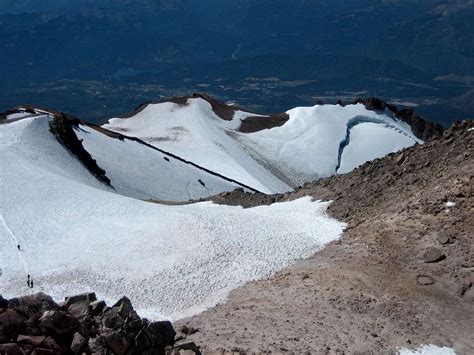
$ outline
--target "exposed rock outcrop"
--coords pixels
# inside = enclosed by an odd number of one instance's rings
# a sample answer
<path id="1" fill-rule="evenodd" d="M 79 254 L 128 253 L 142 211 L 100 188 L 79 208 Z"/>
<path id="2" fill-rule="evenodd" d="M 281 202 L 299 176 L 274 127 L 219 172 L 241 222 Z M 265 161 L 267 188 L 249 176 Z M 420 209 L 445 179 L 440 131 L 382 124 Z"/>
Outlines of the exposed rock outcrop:
<path id="1" fill-rule="evenodd" d="M 75 133 L 73 127 L 79 125 L 80 121 L 65 114 L 61 113 L 54 116 L 49 125 L 51 131 L 56 137 L 61 144 L 62 144 L 84 164 L 89 171 L 101 181 L 110 186 L 111 182 L 107 176 L 105 170 L 101 168 L 83 146 L 81 141 Z"/>
<path id="2" fill-rule="evenodd" d="M 404 109 L 396 112 L 396 116 L 403 121 L 410 125 L 415 135 L 422 140 L 426 141 L 430 139 L 440 137 L 443 133 L 444 130 L 442 126 L 436 123 L 429 122 L 425 120 L 412 109 Z"/>
<path id="3" fill-rule="evenodd" d="M 368 110 L 385 111 L 387 110 L 391 112 L 398 118 L 409 125 L 416 137 L 424 141 L 439 137 L 442 135 L 444 130 L 442 126 L 436 123 L 429 122 L 419 115 L 412 109 L 404 109 L 398 110 L 396 106 L 387 103 L 379 98 L 373 97 L 365 99 L 359 99 L 354 102 L 357 103 L 362 103 Z"/>
<path id="4" fill-rule="evenodd" d="M 132 304 L 128 298 L 124 297 L 111 307 L 106 306 L 105 301 L 97 301 L 94 293 L 88 293 L 66 298 L 62 304 L 57 304 L 51 297 L 41 293 L 7 300 L 0 298 L 0 354 L 151 354 L 180 354 L 180 349 L 184 349 L 182 343 L 175 346 L 175 338 L 176 334 L 170 322 L 165 321 L 151 322 L 144 318 L 140 318 L 134 310 Z M 198 346 L 187 342 L 188 347 L 195 350 L 189 354 L 199 354 Z"/>

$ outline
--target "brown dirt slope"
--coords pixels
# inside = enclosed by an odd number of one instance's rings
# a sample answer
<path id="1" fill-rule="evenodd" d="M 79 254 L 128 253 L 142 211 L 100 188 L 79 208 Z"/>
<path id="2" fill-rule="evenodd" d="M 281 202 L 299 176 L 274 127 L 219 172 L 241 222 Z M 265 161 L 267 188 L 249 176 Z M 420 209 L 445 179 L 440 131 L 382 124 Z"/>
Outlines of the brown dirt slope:
<path id="1" fill-rule="evenodd" d="M 204 354 L 219 350 L 263 351 L 301 353 L 393 353 L 400 347 L 415 348 L 425 343 L 452 347 L 460 354 L 474 354 L 474 195 L 473 191 L 474 163 L 474 122 L 470 121 L 454 126 L 440 138 L 369 163 L 350 173 L 310 183 L 290 194 L 269 197 L 235 192 L 217 197 L 219 203 L 243 203 L 250 206 L 309 195 L 317 199 L 335 200 L 328 210 L 331 215 L 348 223 L 348 228 L 340 240 L 332 243 L 309 259 L 301 261 L 268 279 L 251 283 L 233 292 L 227 302 L 190 319 L 179 322 L 200 329 L 189 338 L 201 346 Z M 454 206 L 448 207 L 446 202 L 455 202 Z"/>

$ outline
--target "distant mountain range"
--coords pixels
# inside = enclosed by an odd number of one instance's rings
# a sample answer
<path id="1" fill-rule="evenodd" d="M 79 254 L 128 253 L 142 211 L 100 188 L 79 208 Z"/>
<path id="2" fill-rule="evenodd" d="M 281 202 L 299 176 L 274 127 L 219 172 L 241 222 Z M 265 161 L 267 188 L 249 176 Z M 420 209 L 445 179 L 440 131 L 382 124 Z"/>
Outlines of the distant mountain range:
<path id="1" fill-rule="evenodd" d="M 418 111 L 446 125 L 454 119 L 474 116 L 473 98 L 474 90 L 474 1 L 388 1 L 372 0 L 328 1 L 320 0 L 270 1 L 240 0 L 229 2 L 213 0 L 194 1 L 188 0 L 169 1 L 133 0 L 5 1 L 0 4 L 0 58 L 1 64 L 0 109 L 6 109 L 21 102 L 64 108 L 74 114 L 97 120 L 125 112 L 126 108 L 146 100 L 204 89 L 224 99 L 236 99 L 239 103 L 262 110 L 284 111 L 298 105 L 311 105 L 320 99 L 331 102 L 339 99 L 376 95 L 399 104 L 419 106 Z"/>

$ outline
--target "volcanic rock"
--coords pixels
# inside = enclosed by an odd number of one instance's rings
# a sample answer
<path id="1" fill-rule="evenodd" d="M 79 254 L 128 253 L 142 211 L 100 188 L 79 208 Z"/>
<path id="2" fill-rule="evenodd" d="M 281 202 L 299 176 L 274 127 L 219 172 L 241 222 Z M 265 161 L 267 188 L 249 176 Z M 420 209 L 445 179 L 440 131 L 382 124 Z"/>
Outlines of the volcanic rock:
<path id="1" fill-rule="evenodd" d="M 9 343 L 5 344 L 0 344 L 0 354 L 11 355 L 21 355 L 23 354 L 19 346 L 15 343 Z"/>
<path id="2" fill-rule="evenodd" d="M 41 327 L 58 335 L 65 335 L 74 333 L 79 327 L 79 322 L 70 314 L 66 312 L 62 311 L 46 311 L 40 319 Z"/>
<path id="3" fill-rule="evenodd" d="M 432 277 L 424 275 L 420 275 L 418 276 L 417 277 L 417 283 L 423 286 L 431 285 L 434 284 L 434 280 Z"/>
<path id="4" fill-rule="evenodd" d="M 103 311 L 106 307 L 106 305 L 105 301 L 101 300 L 99 300 L 90 303 L 90 309 L 93 315 L 97 315 L 103 312 Z"/>
<path id="5" fill-rule="evenodd" d="M 436 248 L 432 248 L 432 249 L 427 250 L 424 254 L 423 258 L 425 263 L 435 263 L 444 260 L 446 257 L 441 250 L 440 250 Z"/>
<path id="6" fill-rule="evenodd" d="M 0 315 L 0 334 L 4 337 L 11 340 L 16 339 L 22 330 L 24 329 L 27 318 L 13 309 L 10 309 Z"/>
<path id="7" fill-rule="evenodd" d="M 72 305 L 79 302 L 86 302 L 91 303 L 96 301 L 97 300 L 96 295 L 95 293 L 85 293 L 81 294 L 69 297 L 66 297 L 65 301 L 64 306 L 66 309 L 70 307 Z"/>
<path id="8" fill-rule="evenodd" d="M 87 339 L 80 334 L 79 333 L 75 333 L 71 345 L 71 351 L 75 354 L 79 354 L 83 348 L 84 348 L 88 341 Z"/>
<path id="9" fill-rule="evenodd" d="M 45 341 L 46 337 L 44 336 L 33 336 L 19 335 L 17 339 L 17 343 L 23 344 L 27 344 L 32 345 L 36 347 L 38 347 Z"/>

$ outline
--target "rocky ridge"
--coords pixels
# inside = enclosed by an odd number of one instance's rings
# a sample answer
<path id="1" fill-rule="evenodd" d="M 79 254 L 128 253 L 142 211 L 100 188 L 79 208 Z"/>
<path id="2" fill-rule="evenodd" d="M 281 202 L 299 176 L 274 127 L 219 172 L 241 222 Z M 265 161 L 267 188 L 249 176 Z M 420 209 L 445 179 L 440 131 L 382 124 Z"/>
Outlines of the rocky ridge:
<path id="1" fill-rule="evenodd" d="M 128 298 L 124 297 L 111 306 L 107 306 L 105 302 L 97 299 L 95 293 L 88 293 L 67 297 L 62 303 L 58 304 L 48 295 L 41 293 L 7 300 L 0 296 L 0 354 L 12 355 L 30 354 L 34 355 L 55 354 L 160 354 L 166 355 L 181 354 L 186 350 L 194 349 L 199 353 L 196 346 L 192 343 L 181 341 L 179 345 L 175 345 L 175 340 L 179 341 L 185 338 L 186 334 L 177 335 L 171 323 L 167 321 L 151 322 L 144 318 L 139 317 Z"/>

